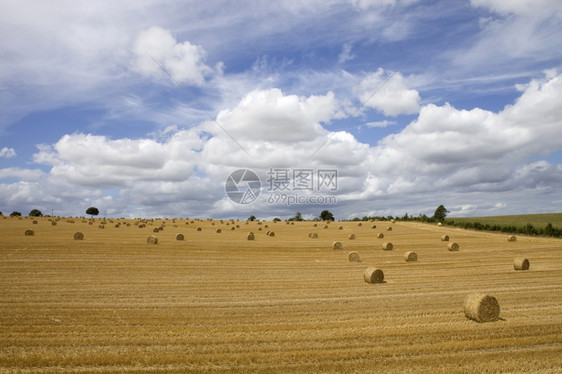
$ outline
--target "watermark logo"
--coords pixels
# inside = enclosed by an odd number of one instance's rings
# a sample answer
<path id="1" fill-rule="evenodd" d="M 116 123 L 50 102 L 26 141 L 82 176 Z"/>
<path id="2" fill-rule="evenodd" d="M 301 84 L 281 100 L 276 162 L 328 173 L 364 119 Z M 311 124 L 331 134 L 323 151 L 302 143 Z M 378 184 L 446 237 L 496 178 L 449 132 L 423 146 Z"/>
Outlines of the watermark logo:
<path id="1" fill-rule="evenodd" d="M 225 181 L 225 190 L 228 197 L 233 201 L 239 204 L 249 204 L 255 201 L 259 196 L 261 188 L 261 182 L 257 174 L 249 169 L 238 169 L 230 174 Z"/>
<path id="2" fill-rule="evenodd" d="M 267 174 L 268 191 L 270 194 L 267 200 L 268 204 L 273 205 L 317 205 L 336 204 L 337 200 L 336 196 L 331 195 L 319 195 L 318 192 L 325 192 L 332 193 L 338 189 L 338 173 L 336 169 L 321 169 L 299 168 L 292 169 L 286 168 L 270 168 Z"/>
<path id="3" fill-rule="evenodd" d="M 269 195 L 266 200 L 269 205 L 330 205 L 337 204 L 337 198 L 333 194 L 338 188 L 338 173 L 337 169 L 279 168 L 270 168 L 267 172 L 267 186 L 263 186 Z M 238 169 L 229 175 L 225 183 L 225 191 L 231 200 L 239 204 L 249 204 L 257 200 L 262 187 L 261 181 L 257 174 L 249 169 Z"/>

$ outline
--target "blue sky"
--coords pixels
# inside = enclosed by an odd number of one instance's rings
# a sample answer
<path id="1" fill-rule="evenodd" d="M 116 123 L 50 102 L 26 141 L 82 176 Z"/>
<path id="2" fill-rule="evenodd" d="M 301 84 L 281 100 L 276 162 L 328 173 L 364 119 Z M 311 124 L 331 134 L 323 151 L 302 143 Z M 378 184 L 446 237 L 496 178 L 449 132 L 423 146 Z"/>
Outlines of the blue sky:
<path id="1" fill-rule="evenodd" d="M 442 203 L 456 216 L 551 212 L 559 212 L 562 202 L 562 5 L 556 0 L 494 0 L 448 1 L 383 0 L 281 1 L 270 4 L 254 1 L 144 1 L 109 2 L 3 1 L 0 16 L 0 209 L 5 215 L 15 210 L 26 214 L 33 208 L 61 215 L 81 215 L 92 204 L 109 217 L 234 217 L 287 218 L 299 211 L 308 219 L 329 208 L 340 219 L 369 215 L 431 214 Z M 337 170 L 338 188 L 334 191 L 268 190 L 266 181 L 269 170 Z M 225 194 L 224 183 L 231 171 L 248 168 L 256 172 L 263 182 L 260 196 L 250 204 L 238 205 Z M 302 204 L 271 204 L 273 193 L 301 197 Z M 335 196 L 337 202 L 317 204 L 317 197 Z"/>

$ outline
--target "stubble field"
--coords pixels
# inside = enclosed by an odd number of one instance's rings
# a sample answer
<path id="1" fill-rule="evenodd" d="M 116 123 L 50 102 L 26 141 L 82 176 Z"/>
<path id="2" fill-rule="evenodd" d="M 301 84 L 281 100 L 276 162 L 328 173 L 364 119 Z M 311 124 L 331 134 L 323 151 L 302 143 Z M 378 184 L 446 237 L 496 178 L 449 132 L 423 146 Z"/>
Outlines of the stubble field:
<path id="1" fill-rule="evenodd" d="M 154 220 L 139 228 L 134 220 L 107 220 L 103 229 L 98 227 L 102 220 L 60 219 L 54 227 L 47 218 L 30 219 L 0 218 L 0 372 L 82 373 L 99 372 L 148 373 L 193 372 L 393 372 L 471 373 L 475 372 L 556 373 L 562 366 L 562 240 L 519 236 L 515 242 L 507 242 L 507 235 L 470 231 L 411 222 L 335 223 L 313 227 L 314 222 L 274 222 Z M 466 319 L 463 310 L 463 299 L 471 292 L 484 292 L 496 297 L 501 307 L 500 322 L 479 323 Z M 384 270 L 385 284 L 367 284 L 363 279 L 363 268 L 374 265 Z M 513 260 L 520 255 L 530 260 L 529 271 L 514 271 Z M 459 252 L 450 252 L 440 238 L 444 233 L 461 246 Z M 348 262 L 347 252 L 358 251 L 362 262 Z M 416 251 L 418 262 L 405 262 L 405 251 Z M 382 242 L 393 242 L 393 251 L 382 251 Z M 159 237 L 156 245 L 146 244 L 149 234 Z M 332 250 L 334 239 L 342 242 L 344 250 Z M 73 240 L 76 231 L 84 232 L 84 240 Z M 255 241 L 247 241 L 248 231 L 255 232 Z M 26 229 L 34 230 L 34 236 L 24 236 Z M 165 225 L 163 230 L 155 234 L 152 229 Z M 184 234 L 184 241 L 175 240 L 178 233 Z M 308 233 L 318 233 L 318 239 L 311 239 Z M 276 232 L 274 238 L 266 235 L 268 230 Z M 353 232 L 355 240 L 346 239 Z"/>

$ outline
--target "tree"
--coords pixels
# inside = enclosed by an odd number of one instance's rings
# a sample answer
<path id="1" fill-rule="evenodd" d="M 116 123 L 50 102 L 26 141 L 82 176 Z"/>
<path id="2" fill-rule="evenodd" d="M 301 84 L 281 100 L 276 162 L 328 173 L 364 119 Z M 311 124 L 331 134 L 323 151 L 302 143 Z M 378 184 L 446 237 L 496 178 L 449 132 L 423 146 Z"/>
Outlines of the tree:
<path id="1" fill-rule="evenodd" d="M 295 221 L 300 221 L 304 220 L 302 218 L 302 214 L 301 212 L 297 212 L 293 219 Z"/>
<path id="2" fill-rule="evenodd" d="M 433 218 L 439 221 L 443 221 L 446 217 L 449 212 L 443 205 L 440 205 L 435 211 Z"/>
<path id="3" fill-rule="evenodd" d="M 273 219 L 273 222 L 279 222 L 282 220 L 280 218 L 276 217 Z"/>
<path id="4" fill-rule="evenodd" d="M 92 216 L 93 219 L 94 214 L 96 217 L 99 213 L 99 212 L 98 208 L 94 207 L 90 207 L 86 210 L 86 214 L 88 214 Z"/>
<path id="5" fill-rule="evenodd" d="M 20 216 L 22 215 L 21 212 L 13 211 L 10 215 L 11 217 Z"/>
<path id="6" fill-rule="evenodd" d="M 251 215 L 248 219 L 248 221 L 255 221 L 256 219 L 257 218 L 253 215 Z"/>
<path id="7" fill-rule="evenodd" d="M 43 215 L 41 211 L 37 209 L 34 209 L 30 211 L 29 216 L 32 217 L 42 217 Z"/>
<path id="8" fill-rule="evenodd" d="M 321 220 L 327 221 L 329 220 L 334 221 L 334 217 L 332 213 L 328 210 L 323 210 L 320 215 Z"/>

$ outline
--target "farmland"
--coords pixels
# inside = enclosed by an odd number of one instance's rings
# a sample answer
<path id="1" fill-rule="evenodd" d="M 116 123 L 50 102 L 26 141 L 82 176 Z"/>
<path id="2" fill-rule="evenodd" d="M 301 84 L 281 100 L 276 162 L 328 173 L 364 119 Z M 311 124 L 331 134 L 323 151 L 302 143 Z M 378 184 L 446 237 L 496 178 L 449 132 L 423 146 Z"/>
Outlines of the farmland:
<path id="1" fill-rule="evenodd" d="M 414 222 L 334 223 L 314 227 L 312 222 L 250 222 L 171 220 L 152 220 L 140 229 L 134 220 L 107 220 L 101 229 L 99 219 L 60 219 L 54 227 L 47 218 L 9 218 L 0 219 L 0 372 L 47 373 L 125 372 L 130 373 L 208 372 L 437 372 L 515 372 L 554 373 L 562 366 L 562 239 L 517 236 L 516 242 L 508 242 L 505 234 L 473 231 Z M 495 295 L 501 307 L 500 322 L 479 323 L 466 319 L 462 308 L 464 297 L 473 291 Z M 369 284 L 363 280 L 363 269 L 374 265 L 383 270 L 385 283 Z M 514 271 L 514 257 L 528 257 L 530 270 Z M 447 251 L 447 243 L 439 239 L 444 233 L 461 246 L 458 252 Z M 362 262 L 349 262 L 346 254 L 352 250 L 359 254 Z M 404 252 L 415 251 L 419 261 L 405 262 Z M 159 237 L 156 245 L 146 244 L 149 234 Z M 382 242 L 393 242 L 393 250 L 382 251 Z M 343 250 L 332 250 L 334 240 L 343 242 Z M 76 231 L 84 232 L 84 240 L 73 240 Z M 255 232 L 255 240 L 247 241 L 247 232 Z M 178 233 L 184 234 L 186 240 L 175 240 Z M 26 229 L 34 230 L 34 235 L 24 236 Z M 309 233 L 318 233 L 318 239 L 309 238 Z M 268 230 L 276 232 L 274 237 L 265 235 Z"/>

